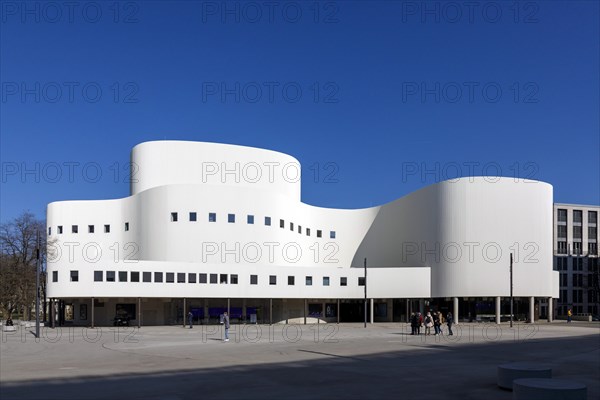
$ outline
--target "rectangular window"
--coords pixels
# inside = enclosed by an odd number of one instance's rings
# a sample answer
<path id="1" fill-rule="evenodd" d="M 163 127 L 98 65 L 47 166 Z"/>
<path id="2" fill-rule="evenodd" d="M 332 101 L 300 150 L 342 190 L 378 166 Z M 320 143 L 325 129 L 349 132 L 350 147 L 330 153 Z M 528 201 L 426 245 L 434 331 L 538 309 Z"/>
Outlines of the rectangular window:
<path id="1" fill-rule="evenodd" d="M 216 213 L 212 212 L 210 213 L 209 213 L 208 217 L 208 221 L 211 222 L 216 222 Z"/>
<path id="2" fill-rule="evenodd" d="M 97 282 L 102 282 L 103 280 L 103 271 L 94 271 L 94 281 Z"/>
<path id="3" fill-rule="evenodd" d="M 565 209 L 558 209 L 557 211 L 558 217 L 558 221 L 561 222 L 567 222 L 567 210 Z"/>
<path id="4" fill-rule="evenodd" d="M 264 222 L 265 225 L 267 226 L 271 226 L 271 217 L 267 217 L 269 216 L 265 217 Z"/>
<path id="5" fill-rule="evenodd" d="M 293 276 L 288 276 L 288 285 L 293 285 L 291 286 L 295 285 L 295 277 Z"/>
<path id="6" fill-rule="evenodd" d="M 573 242 L 573 254 L 580 255 L 582 254 L 582 242 L 578 241 L 580 242 Z"/>
<path id="7" fill-rule="evenodd" d="M 219 280 L 220 284 L 227 284 L 228 282 L 228 275 L 226 274 L 220 274 L 220 278 Z"/>
<path id="8" fill-rule="evenodd" d="M 166 275 L 166 282 L 169 283 L 174 283 L 175 274 L 171 272 L 167 272 Z"/>
<path id="9" fill-rule="evenodd" d="M 58 228 L 58 234 L 62 234 L 63 232 L 63 226 L 58 225 L 60 226 L 56 227 Z"/>
<path id="10" fill-rule="evenodd" d="M 270 275 L 269 278 L 269 284 L 272 285 L 276 285 L 277 283 L 277 277 L 274 275 Z"/>
<path id="11" fill-rule="evenodd" d="M 106 274 L 106 281 L 109 282 L 115 282 L 115 280 L 116 276 L 115 271 L 107 271 Z"/>
<path id="12" fill-rule="evenodd" d="M 95 229 L 95 226 L 93 225 L 88 225 L 88 233 L 94 233 Z"/>
<path id="13" fill-rule="evenodd" d="M 580 225 L 573 225 L 573 239 L 582 239 L 582 226 Z"/>
<path id="14" fill-rule="evenodd" d="M 567 226 L 565 225 L 557 225 L 557 237 L 560 238 L 565 238 L 566 240 L 567 234 Z"/>
<path id="15" fill-rule="evenodd" d="M 309 236 L 310 236 L 310 228 L 306 228 L 306 235 Z"/>
<path id="16" fill-rule="evenodd" d="M 330 284 L 330 278 L 328 277 L 323 277 L 323 286 L 329 286 Z"/>
<path id="17" fill-rule="evenodd" d="M 228 223 L 235 223 L 235 214 L 228 214 Z"/>
<path id="18" fill-rule="evenodd" d="M 593 240 L 597 238 L 597 227 L 595 226 L 588 226 L 588 240 Z"/>
<path id="19" fill-rule="evenodd" d="M 124 225 L 125 231 L 129 231 L 129 223 L 127 222 L 125 222 L 125 227 Z"/>
<path id="20" fill-rule="evenodd" d="M 186 282 L 185 278 L 186 274 L 184 273 L 177 273 L 177 283 L 184 283 Z"/>
<path id="21" fill-rule="evenodd" d="M 128 275 L 127 271 L 119 271 L 118 274 L 119 278 L 119 282 L 127 282 L 127 275 Z"/>
<path id="22" fill-rule="evenodd" d="M 573 223 L 582 223 L 582 211 L 580 210 L 573 210 Z"/>
<path id="23" fill-rule="evenodd" d="M 208 283 L 207 282 L 207 274 L 205 273 L 200 273 L 199 276 L 199 283 L 204 284 Z"/>
<path id="24" fill-rule="evenodd" d="M 188 283 L 196 283 L 196 274 L 194 273 L 188 273 Z"/>
<path id="25" fill-rule="evenodd" d="M 293 231 L 294 229 L 294 223 L 290 222 L 290 230 Z"/>
<path id="26" fill-rule="evenodd" d="M 598 255 L 598 250 L 597 243 L 588 243 L 588 253 L 591 255 Z"/>
<path id="27" fill-rule="evenodd" d="M 340 286 L 347 286 L 347 277 L 341 277 L 340 280 Z"/>
<path id="28" fill-rule="evenodd" d="M 298 233 L 301 234 L 302 232 L 302 228 L 299 224 L 298 229 Z"/>
<path id="29" fill-rule="evenodd" d="M 140 273 L 137 271 L 133 271 L 129 274 L 131 274 L 130 278 L 131 282 L 139 282 L 140 280 Z"/>
<path id="30" fill-rule="evenodd" d="M 197 220 L 197 213 L 195 212 L 189 212 L 189 221 L 192 222 L 196 222 Z"/>
<path id="31" fill-rule="evenodd" d="M 70 278 L 71 282 L 78 282 L 78 271 L 72 271 L 74 270 L 70 271 Z"/>
<path id="32" fill-rule="evenodd" d="M 233 284 L 238 284 L 238 275 L 236 274 L 232 274 L 230 277 L 230 283 Z"/>
<path id="33" fill-rule="evenodd" d="M 588 211 L 588 224 L 597 224 L 597 212 L 595 211 Z"/>
<path id="34" fill-rule="evenodd" d="M 72 225 L 72 233 L 76 233 L 74 234 L 78 233 L 78 225 Z"/>
<path id="35" fill-rule="evenodd" d="M 161 272 L 155 272 L 154 275 L 154 282 L 157 283 L 162 283 L 163 281 L 163 273 Z"/>
<path id="36" fill-rule="evenodd" d="M 210 274 L 210 283 L 213 284 L 217 284 L 218 280 L 218 278 L 217 274 Z"/>
<path id="37" fill-rule="evenodd" d="M 250 284 L 253 285 L 257 285 L 258 283 L 258 276 L 256 275 L 250 275 Z"/>
<path id="38" fill-rule="evenodd" d="M 254 224 L 254 215 L 247 215 L 247 223 L 250 224 Z"/>
<path id="39" fill-rule="evenodd" d="M 106 224 L 104 226 L 104 233 L 110 233 L 110 225 Z"/>
<path id="40" fill-rule="evenodd" d="M 177 222 L 178 220 L 178 213 L 176 212 L 171 212 L 171 222 Z"/>
<path id="41" fill-rule="evenodd" d="M 330 231 L 330 237 L 331 239 L 335 239 L 336 237 L 336 232 L 334 231 Z"/>
<path id="42" fill-rule="evenodd" d="M 317 230 L 317 237 L 320 238 L 322 237 L 322 232 L 321 230 Z"/>
<path id="43" fill-rule="evenodd" d="M 305 283 L 308 286 L 312 286 L 312 276 L 306 276 Z"/>
<path id="44" fill-rule="evenodd" d="M 358 286 L 365 286 L 365 277 L 359 277 L 358 280 Z"/>
<path id="45" fill-rule="evenodd" d="M 51 227 L 48 227 L 48 236 L 52 235 L 51 234 Z"/>
<path id="46" fill-rule="evenodd" d="M 143 272 L 143 282 L 151 282 L 151 272 Z"/>
<path id="47" fill-rule="evenodd" d="M 567 254 L 567 242 L 565 241 L 558 241 L 557 246 L 557 250 L 558 254 Z"/>
<path id="48" fill-rule="evenodd" d="M 285 226 L 285 221 L 282 219 L 280 219 L 280 228 L 284 228 Z"/>
<path id="49" fill-rule="evenodd" d="M 52 274 L 52 281 L 54 282 L 58 282 L 58 271 L 53 271 Z"/>

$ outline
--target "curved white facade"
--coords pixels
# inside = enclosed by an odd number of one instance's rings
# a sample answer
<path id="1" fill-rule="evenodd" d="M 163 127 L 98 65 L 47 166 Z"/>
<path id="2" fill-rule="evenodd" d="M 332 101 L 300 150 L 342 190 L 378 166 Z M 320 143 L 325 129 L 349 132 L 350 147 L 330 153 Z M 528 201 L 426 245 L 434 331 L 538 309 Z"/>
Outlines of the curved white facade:
<path id="1" fill-rule="evenodd" d="M 130 197 L 114 200 L 54 202 L 48 205 L 47 222 L 49 231 L 48 294 L 50 298 L 200 298 L 359 299 L 364 297 L 364 287 L 359 285 L 365 257 L 368 263 L 368 297 L 381 299 L 509 296 L 509 253 L 514 253 L 514 296 L 558 297 L 558 279 L 552 268 L 552 186 L 543 182 L 487 177 L 464 178 L 432 185 L 382 206 L 355 210 L 319 208 L 300 201 L 300 164 L 293 157 L 272 151 L 231 145 L 198 142 L 158 141 L 139 144 L 132 150 L 133 178 Z M 211 274 L 217 274 L 218 283 L 210 283 Z M 207 284 L 200 284 L 201 274 L 206 274 Z M 114 273 L 115 281 L 107 281 L 109 271 Z M 172 273 L 175 281 L 167 282 L 167 275 Z M 157 273 L 162 273 L 162 282 L 157 282 Z M 77 271 L 75 282 L 70 271 Z"/>

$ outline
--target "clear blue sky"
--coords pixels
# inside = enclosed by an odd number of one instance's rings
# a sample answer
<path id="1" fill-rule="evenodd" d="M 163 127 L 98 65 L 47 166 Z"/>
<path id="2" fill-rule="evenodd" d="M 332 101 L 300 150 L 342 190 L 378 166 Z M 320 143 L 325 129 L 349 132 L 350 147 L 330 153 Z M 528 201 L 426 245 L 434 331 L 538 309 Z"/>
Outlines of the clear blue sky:
<path id="1" fill-rule="evenodd" d="M 124 174 L 132 146 L 143 141 L 169 139 L 223 142 L 273 149 L 293 155 L 303 163 L 303 201 L 327 207 L 359 208 L 384 203 L 443 179 L 463 175 L 498 174 L 533 178 L 553 183 L 556 202 L 600 204 L 599 85 L 599 3 L 595 1 L 483 2 L 369 2 L 365 1 L 313 2 L 228 2 L 224 10 L 221 2 L 168 1 L 111 2 L 74 2 L 72 8 L 61 2 L 1 2 L 0 58 L 2 93 L 0 118 L 2 175 L 1 220 L 5 222 L 27 209 L 43 218 L 47 202 L 61 200 L 127 197 L 130 189 Z M 115 165 L 121 170 L 115 183 Z M 96 179 L 97 167 L 103 175 Z"/>

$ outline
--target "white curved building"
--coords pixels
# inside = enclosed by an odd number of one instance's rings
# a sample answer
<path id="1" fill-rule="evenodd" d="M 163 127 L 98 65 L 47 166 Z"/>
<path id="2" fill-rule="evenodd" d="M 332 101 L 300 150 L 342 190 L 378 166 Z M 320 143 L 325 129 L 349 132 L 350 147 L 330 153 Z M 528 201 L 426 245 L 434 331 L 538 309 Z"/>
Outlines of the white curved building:
<path id="1" fill-rule="evenodd" d="M 411 311 L 434 309 L 453 312 L 460 317 L 485 318 L 508 314 L 506 301 L 510 293 L 510 252 L 514 255 L 514 296 L 530 303 L 528 308 L 519 303 L 516 314 L 535 314 L 535 298 L 558 298 L 558 273 L 552 271 L 552 236 L 553 198 L 551 185 L 542 182 L 490 177 L 462 178 L 429 186 L 382 206 L 354 210 L 319 208 L 301 202 L 300 163 L 291 156 L 267 150 L 232 145 L 179 141 L 160 141 L 141 143 L 133 148 L 131 197 L 113 200 L 54 202 L 48 205 L 48 297 L 59 302 L 59 321 L 78 324 L 107 324 L 117 315 L 126 315 L 138 325 L 180 323 L 190 309 L 198 322 L 210 322 L 228 307 L 234 320 L 266 322 L 303 322 L 317 318 L 327 321 L 359 321 L 363 319 L 365 290 L 363 283 L 365 258 L 368 266 L 367 294 L 371 321 L 405 320 Z"/>

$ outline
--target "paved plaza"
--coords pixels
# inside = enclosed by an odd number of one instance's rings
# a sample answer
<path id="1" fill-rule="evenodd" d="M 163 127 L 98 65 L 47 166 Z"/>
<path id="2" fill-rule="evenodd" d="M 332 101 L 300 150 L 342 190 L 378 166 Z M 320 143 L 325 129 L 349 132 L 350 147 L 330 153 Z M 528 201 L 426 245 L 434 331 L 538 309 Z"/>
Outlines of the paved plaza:
<path id="1" fill-rule="evenodd" d="M 0 399 L 121 399 L 272 398 L 401 398 L 512 399 L 511 392 L 500 390 L 496 384 L 497 365 L 511 361 L 525 361 L 549 364 L 553 369 L 553 377 L 578 381 L 587 385 L 589 399 L 600 398 L 600 325 L 596 323 L 556 323 L 501 325 L 482 323 L 464 324 L 454 327 L 454 336 L 411 336 L 409 325 L 396 323 L 370 325 L 365 329 L 362 324 L 280 325 L 256 325 L 232 326 L 229 342 L 222 342 L 223 332 L 220 326 L 195 326 L 192 330 L 174 326 L 131 328 L 45 328 L 38 343 L 29 328 L 19 327 L 18 332 L 3 333 L 0 351 L 1 370 Z"/>

